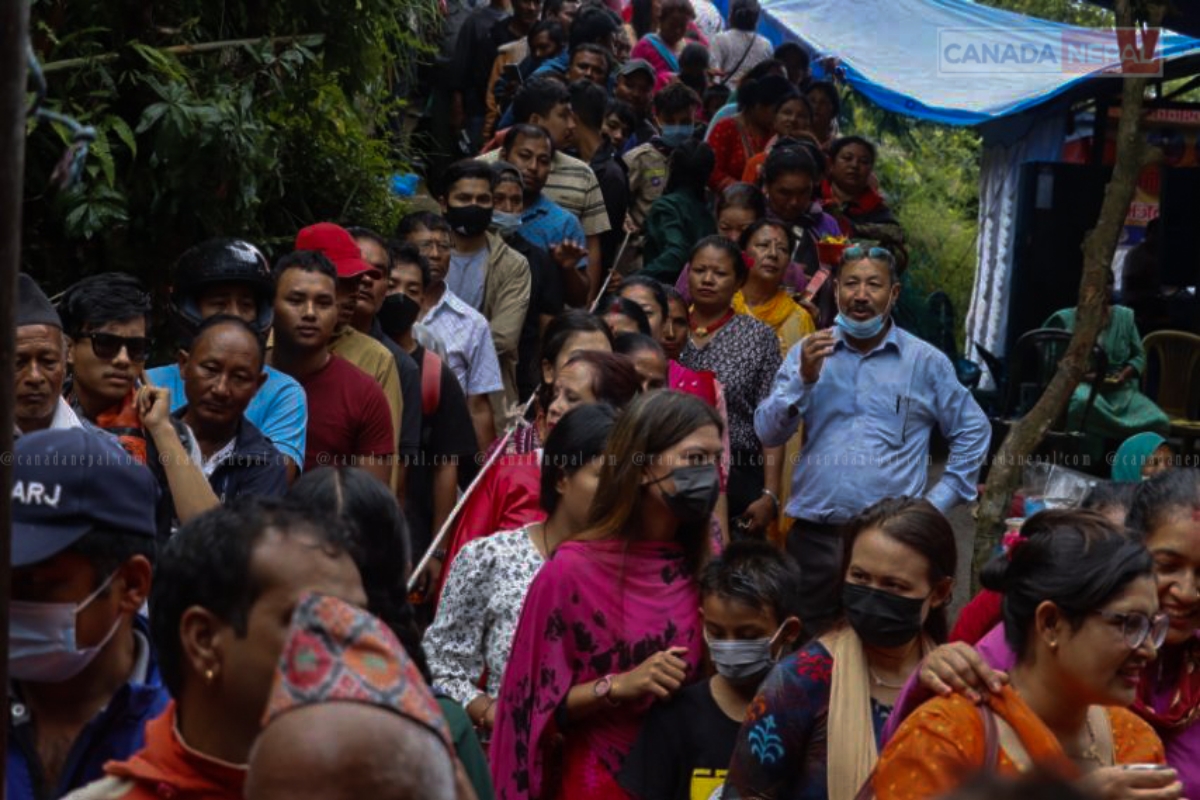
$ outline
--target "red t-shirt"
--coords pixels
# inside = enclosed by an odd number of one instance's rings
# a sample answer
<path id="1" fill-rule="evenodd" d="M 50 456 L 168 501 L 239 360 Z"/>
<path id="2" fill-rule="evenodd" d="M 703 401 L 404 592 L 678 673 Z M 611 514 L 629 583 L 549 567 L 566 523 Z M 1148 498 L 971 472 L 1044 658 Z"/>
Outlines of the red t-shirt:
<path id="1" fill-rule="evenodd" d="M 342 358 L 331 355 L 327 364 L 317 372 L 299 380 L 307 396 L 308 416 L 304 471 L 326 466 L 350 465 L 351 456 L 392 456 L 396 451 L 389 404 L 382 389 L 373 378 Z"/>

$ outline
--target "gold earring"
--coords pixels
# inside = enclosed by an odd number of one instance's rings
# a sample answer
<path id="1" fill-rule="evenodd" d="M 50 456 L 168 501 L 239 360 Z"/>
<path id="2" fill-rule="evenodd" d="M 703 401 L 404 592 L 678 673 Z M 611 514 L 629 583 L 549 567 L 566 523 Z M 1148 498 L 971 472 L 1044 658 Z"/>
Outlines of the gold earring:
<path id="1" fill-rule="evenodd" d="M 215 676 L 214 670 L 210 668 L 205 671 L 204 676 L 206 684 L 212 684 L 214 680 Z"/>

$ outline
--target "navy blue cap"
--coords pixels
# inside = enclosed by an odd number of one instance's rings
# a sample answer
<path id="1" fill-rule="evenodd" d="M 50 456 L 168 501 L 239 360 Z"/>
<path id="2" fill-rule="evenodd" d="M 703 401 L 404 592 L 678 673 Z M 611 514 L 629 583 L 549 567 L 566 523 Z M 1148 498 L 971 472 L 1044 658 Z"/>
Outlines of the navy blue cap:
<path id="1" fill-rule="evenodd" d="M 21 436 L 14 447 L 12 509 L 12 566 L 21 567 L 45 560 L 68 548 L 96 527 L 152 538 L 156 536 L 156 506 L 159 493 L 157 482 L 150 470 L 133 459 L 113 438 L 82 428 L 37 431 Z"/>

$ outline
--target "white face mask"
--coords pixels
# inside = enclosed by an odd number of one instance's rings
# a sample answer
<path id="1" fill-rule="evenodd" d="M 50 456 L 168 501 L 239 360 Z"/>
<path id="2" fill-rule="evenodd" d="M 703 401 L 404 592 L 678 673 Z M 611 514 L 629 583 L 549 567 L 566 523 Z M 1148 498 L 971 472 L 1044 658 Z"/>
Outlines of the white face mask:
<path id="1" fill-rule="evenodd" d="M 114 636 L 121 623 L 119 615 L 103 640 L 93 647 L 78 649 L 75 633 L 77 616 L 109 587 L 116 576 L 115 571 L 90 595 L 78 604 L 11 601 L 9 627 L 9 677 L 15 680 L 43 683 L 59 683 L 73 678 L 85 669 Z"/>

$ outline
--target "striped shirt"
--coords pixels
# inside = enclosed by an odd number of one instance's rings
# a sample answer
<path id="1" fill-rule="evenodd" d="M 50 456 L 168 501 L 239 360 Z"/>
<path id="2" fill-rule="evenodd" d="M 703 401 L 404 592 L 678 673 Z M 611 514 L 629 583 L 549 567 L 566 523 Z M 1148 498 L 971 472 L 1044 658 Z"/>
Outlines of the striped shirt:
<path id="1" fill-rule="evenodd" d="M 612 229 L 597 177 L 586 163 L 557 150 L 552 159 L 549 177 L 543 190 L 544 194 L 564 209 L 578 218 L 586 235 L 600 235 Z M 490 163 L 500 160 L 500 149 L 479 155 L 478 160 Z"/>

